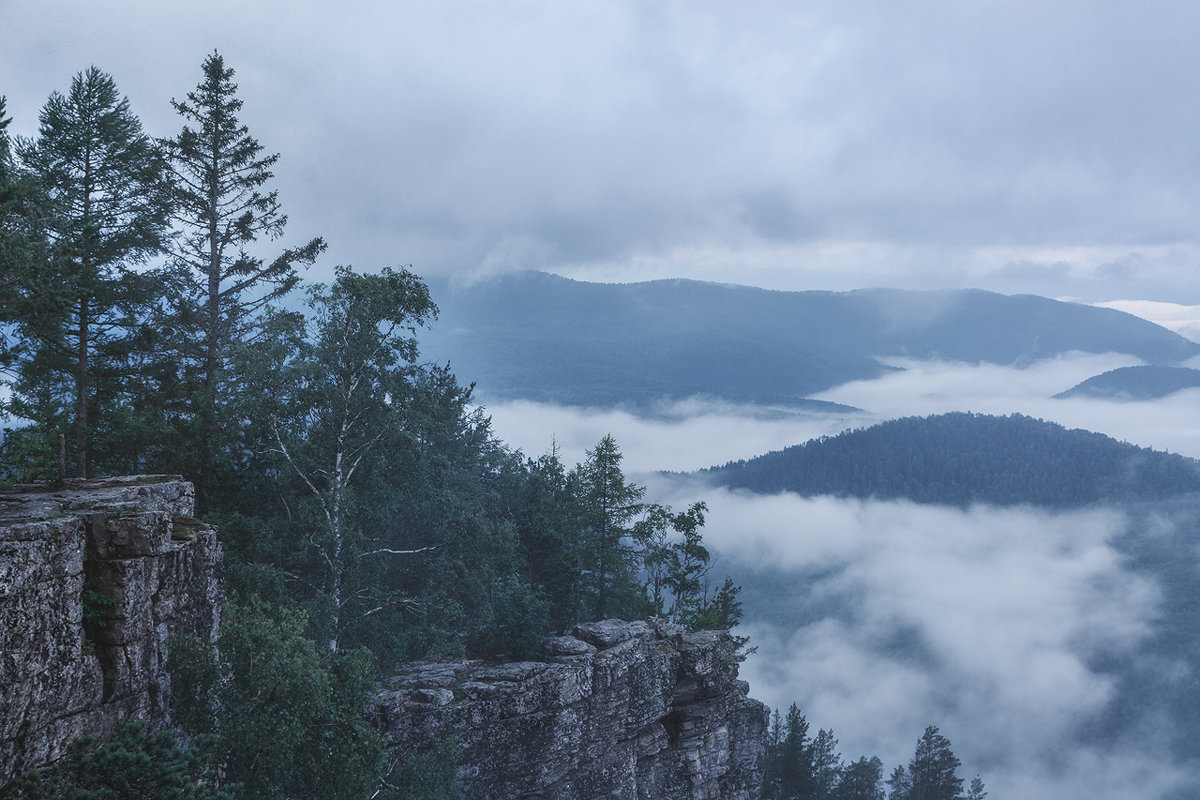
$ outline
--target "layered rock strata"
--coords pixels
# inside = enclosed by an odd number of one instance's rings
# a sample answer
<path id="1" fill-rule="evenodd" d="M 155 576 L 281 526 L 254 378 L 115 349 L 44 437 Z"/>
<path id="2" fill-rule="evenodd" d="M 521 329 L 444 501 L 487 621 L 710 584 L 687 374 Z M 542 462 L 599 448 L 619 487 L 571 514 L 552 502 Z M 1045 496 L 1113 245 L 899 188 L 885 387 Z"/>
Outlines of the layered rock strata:
<path id="1" fill-rule="evenodd" d="M 171 635 L 186 633 L 216 642 L 223 591 L 220 548 L 214 529 L 194 519 L 194 487 L 176 476 L 138 476 L 121 478 L 69 481 L 60 490 L 31 485 L 0 487 L 0 786 L 27 770 L 54 761 L 77 735 L 106 736 L 121 719 L 137 718 L 163 724 L 169 713 L 169 679 L 165 672 L 166 642 Z"/>
<path id="2" fill-rule="evenodd" d="M 747 697 L 748 685 L 739 679 L 735 643 L 726 632 L 688 632 L 656 620 L 631 623 L 612 620 L 576 626 L 570 635 L 544 641 L 540 660 L 492 665 L 479 661 L 416 664 L 394 678 L 375 704 L 374 719 L 396 756 L 418 751 L 435 741 L 453 736 L 462 750 L 458 777 L 466 796 L 478 800 L 544 799 L 549 800 L 667 800 L 749 800 L 758 781 L 768 716 L 766 706 Z"/>

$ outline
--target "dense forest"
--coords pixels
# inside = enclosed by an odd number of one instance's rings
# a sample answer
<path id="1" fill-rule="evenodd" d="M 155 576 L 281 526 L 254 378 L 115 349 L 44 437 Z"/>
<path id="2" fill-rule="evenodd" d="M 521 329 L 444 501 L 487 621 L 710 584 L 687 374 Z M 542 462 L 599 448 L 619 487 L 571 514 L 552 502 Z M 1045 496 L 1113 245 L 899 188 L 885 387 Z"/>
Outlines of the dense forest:
<path id="1" fill-rule="evenodd" d="M 883 762 L 876 756 L 863 756 L 847 764 L 837 750 L 838 742 L 832 730 L 821 728 L 815 736 L 809 736 L 809 722 L 794 703 L 784 714 L 777 710 L 772 715 L 765 758 L 762 800 L 917 800 L 984 800 L 988 795 L 981 777 L 976 775 L 969 784 L 959 776 L 960 760 L 953 753 L 950 741 L 934 726 L 928 726 L 918 741 L 909 763 L 896 765 L 885 781 Z"/>
<path id="2" fill-rule="evenodd" d="M 787 491 L 803 494 L 886 499 L 904 498 L 918 502 L 964 506 L 974 503 L 1001 505 L 1027 504 L 1055 508 L 1081 507 L 1101 503 L 1158 500 L 1200 492 L 1200 465 L 1193 459 L 1134 446 L 1097 433 L 1062 426 L 1018 414 L 997 416 L 958 412 L 928 417 L 909 417 L 814 440 L 747 460 L 705 470 L 701 473 L 720 485 L 767 493 Z"/>
<path id="3" fill-rule="evenodd" d="M 61 762 L 0 791 L 13 798 L 393 798 L 456 798 L 454 742 L 431 742 L 428 751 L 390 757 L 362 714 L 375 681 L 408 659 L 447 656 L 519 658 L 532 652 L 545 634 L 591 619 L 656 615 L 692 629 L 730 629 L 741 619 L 740 586 L 712 579 L 713 559 L 703 541 L 704 503 L 679 511 L 645 501 L 645 488 L 625 479 L 618 442 L 605 435 L 576 466 L 562 463 L 555 447 L 534 459 L 506 447 L 448 364 L 423 360 L 419 342 L 439 311 L 426 283 L 407 269 L 336 267 L 330 283 L 305 283 L 301 274 L 325 249 L 319 236 L 291 241 L 271 173 L 277 161 L 242 124 L 233 70 L 215 52 L 202 64 L 200 84 L 172 104 L 182 123 L 173 138 L 148 136 L 111 77 L 93 66 L 47 100 L 35 138 L 11 137 L 0 96 L 0 406 L 8 425 L 0 442 L 0 482 L 25 483 L 130 473 L 180 473 L 196 483 L 198 512 L 221 528 L 230 593 L 217 650 L 199 639 L 175 638 L 169 650 L 178 732 L 157 732 L 130 720 L 107 743 L 80 739 Z M 964 790 L 948 740 L 929 727 L 910 762 L 885 781 L 877 757 L 843 764 L 830 731 L 811 737 L 795 706 L 770 729 L 763 789 L 765 798 L 884 798 L 959 798 Z M 986 794 L 978 777 L 964 797 L 979 800 Z"/>
<path id="4" fill-rule="evenodd" d="M 1200 370 L 1190 368 L 1161 365 L 1142 365 L 1115 369 L 1092 377 L 1054 396 L 1059 399 L 1075 397 L 1087 397 L 1134 401 L 1157 399 L 1182 390 L 1200 386 Z"/>
<path id="5" fill-rule="evenodd" d="M 892 358 L 1022 365 L 1076 351 L 1128 353 L 1149 364 L 1177 364 L 1200 352 L 1200 345 L 1152 323 L 1121 312 L 1029 295 L 1010 296 L 978 290 L 909 291 L 890 289 L 862 289 L 848 292 L 785 291 L 685 280 L 664 280 L 627 284 L 590 283 L 538 272 L 523 272 L 463 286 L 446 281 L 436 285 L 443 322 L 424 339 L 426 350 L 441 359 L 450 359 L 487 388 L 487 400 L 516 398 L 575 405 L 635 407 L 640 413 L 652 412 L 665 400 L 704 396 L 737 403 L 774 404 L 814 411 L 834 411 L 835 405 L 809 397 L 847 381 L 872 379 L 893 371 Z"/>
<path id="6" fill-rule="evenodd" d="M 575 466 L 564 464 L 554 448 L 534 459 L 505 447 L 449 365 L 422 361 L 418 338 L 439 313 L 424 281 L 406 269 L 337 267 L 329 283 L 303 283 L 301 274 L 326 248 L 320 237 L 293 238 L 272 180 L 277 160 L 243 125 L 233 72 L 216 52 L 203 61 L 200 84 L 172 104 L 181 124 L 173 137 L 156 139 L 147 134 L 108 74 L 91 67 L 46 101 L 35 138 L 11 137 L 0 97 L 0 372 L 6 429 L 0 447 L 0 481 L 18 483 L 132 473 L 180 473 L 196 483 L 198 512 L 221 528 L 230 593 L 219 653 L 200 641 L 177 640 L 170 649 L 180 723 L 189 736 L 187 749 L 133 724 L 102 748 L 83 743 L 60 768 L 11 788 L 18 797 L 126 797 L 149 791 L 184 797 L 335 798 L 456 796 L 451 746 L 391 762 L 360 714 L 374 680 L 408 658 L 463 655 L 521 657 L 548 633 L 587 620 L 656 615 L 691 628 L 732 628 L 741 616 L 737 585 L 711 577 L 712 559 L 703 542 L 704 503 L 679 511 L 643 501 L 645 489 L 625 479 L 618 443 L 606 436 Z"/>

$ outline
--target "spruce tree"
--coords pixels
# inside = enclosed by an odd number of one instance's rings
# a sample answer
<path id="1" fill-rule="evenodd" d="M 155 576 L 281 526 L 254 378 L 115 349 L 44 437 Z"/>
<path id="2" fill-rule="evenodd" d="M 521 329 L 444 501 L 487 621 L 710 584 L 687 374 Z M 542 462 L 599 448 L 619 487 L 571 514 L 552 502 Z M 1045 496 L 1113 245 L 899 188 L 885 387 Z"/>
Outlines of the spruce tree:
<path id="1" fill-rule="evenodd" d="M 286 249 L 267 261 L 252 251 L 256 241 L 278 240 L 287 226 L 276 191 L 268 188 L 279 154 L 267 154 L 238 116 L 242 106 L 233 78 L 234 70 L 226 66 L 223 57 L 215 52 L 203 61 L 201 82 L 182 101 L 171 101 L 185 125 L 173 139 L 162 141 L 173 173 L 174 220 L 180 232 L 173 250 L 174 313 L 170 325 L 187 385 L 188 437 L 194 444 L 195 463 L 181 465 L 194 472 L 203 494 L 212 484 L 214 466 L 224 433 L 223 408 L 232 346 L 253 337 L 263 309 L 293 288 L 299 280 L 296 266 L 311 264 L 326 245 L 317 237 L 298 247 Z"/>
<path id="2" fill-rule="evenodd" d="M 160 293 L 153 275 L 134 269 L 162 251 L 170 200 L 160 154 L 110 76 L 93 66 L 73 79 L 68 94 L 52 93 L 41 113 L 38 137 L 17 146 L 21 166 L 34 177 L 44 204 L 39 224 L 46 238 L 47 257 L 22 274 L 17 287 L 20 331 L 29 344 L 21 363 L 14 411 L 50 427 L 70 419 L 76 477 L 86 477 L 92 464 L 95 432 L 137 387 L 138 377 L 127 369 L 147 312 Z"/>
<path id="3" fill-rule="evenodd" d="M 949 739 L 941 735 L 937 727 L 932 725 L 927 727 L 918 743 L 913 757 L 908 766 L 908 774 L 912 784 L 906 800 L 955 800 L 962 791 L 963 781 L 956 773 L 961 763 L 951 750 Z"/>
<path id="4" fill-rule="evenodd" d="M 646 489 L 626 480 L 621 467 L 622 453 L 610 433 L 587 452 L 585 462 L 576 468 L 582 492 L 584 535 L 588 556 L 584 567 L 591 580 L 587 581 L 594 599 L 592 619 L 602 619 L 625 610 L 613 597 L 633 583 L 628 548 L 622 540 L 633 534 L 631 522 L 643 509 L 641 501 Z"/>
<path id="5" fill-rule="evenodd" d="M 834 794 L 835 800 L 884 800 L 885 796 L 883 785 L 883 766 L 880 758 L 863 756 L 845 767 L 840 781 Z"/>

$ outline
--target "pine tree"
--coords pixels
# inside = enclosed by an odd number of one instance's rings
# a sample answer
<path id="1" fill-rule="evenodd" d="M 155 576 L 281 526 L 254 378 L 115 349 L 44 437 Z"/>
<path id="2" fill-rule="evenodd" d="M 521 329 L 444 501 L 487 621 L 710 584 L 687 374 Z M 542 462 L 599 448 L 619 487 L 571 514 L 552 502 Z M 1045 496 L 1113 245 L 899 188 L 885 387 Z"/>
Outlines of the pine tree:
<path id="1" fill-rule="evenodd" d="M 792 800 L 811 797 L 815 787 L 812 743 L 808 736 L 808 722 L 794 702 L 789 708 L 784 721 L 784 734 L 779 746 L 777 778 L 780 800 Z"/>
<path id="2" fill-rule="evenodd" d="M 975 776 L 972 780 L 967 794 L 965 800 L 985 800 L 988 793 L 985 790 L 984 784 L 980 776 Z"/>
<path id="3" fill-rule="evenodd" d="M 45 257 L 41 247 L 42 239 L 36 230 L 37 208 L 36 196 L 29 178 L 18 168 L 8 130 L 11 120 L 6 114 L 6 98 L 0 95 L 0 387 L 11 388 L 14 376 L 13 369 L 20 351 L 20 343 L 14 343 L 9 326 L 19 320 L 26 301 L 20 288 L 29 281 L 29 274 Z M 8 403 L 7 392 L 0 392 L 0 413 L 5 413 Z"/>
<path id="4" fill-rule="evenodd" d="M 843 773 L 843 766 L 841 757 L 837 750 L 837 741 L 831 730 L 821 729 L 811 743 L 813 781 L 811 797 L 815 800 L 832 800 L 834 793 Z"/>
<path id="5" fill-rule="evenodd" d="M 595 447 L 588 451 L 585 462 L 576 468 L 582 495 L 582 512 L 587 553 L 585 569 L 592 579 L 588 582 L 594 601 L 591 618 L 602 619 L 621 610 L 613 599 L 621 587 L 632 584 L 632 572 L 624 539 L 632 534 L 631 520 L 644 508 L 640 502 L 646 489 L 626 481 L 621 468 L 622 455 L 613 437 L 607 434 Z"/>
<path id="6" fill-rule="evenodd" d="M 887 800 L 909 800 L 912 784 L 911 777 L 904 765 L 897 765 L 893 770 L 887 782 L 888 789 Z"/>
<path id="7" fill-rule="evenodd" d="M 578 537 L 574 535 L 578 509 L 574 493 L 570 491 L 566 470 L 559 456 L 557 444 L 553 443 L 549 453 L 527 461 L 517 524 L 523 559 L 523 571 L 528 582 L 546 592 L 551 602 L 551 628 L 558 630 L 568 629 L 576 620 L 573 611 L 577 606 L 574 595 L 579 586 L 575 570 L 580 555 Z"/>
<path id="8" fill-rule="evenodd" d="M 19 288 L 21 334 L 32 344 L 21 365 L 15 412 L 47 425 L 70 418 L 76 477 L 86 477 L 92 465 L 95 432 L 139 380 L 127 370 L 127 359 L 137 346 L 139 327 L 160 292 L 152 276 L 133 268 L 162 251 L 170 201 L 160 154 L 108 74 L 93 66 L 74 78 L 68 94 L 52 93 L 41 113 L 38 138 L 17 147 L 22 167 L 34 176 L 45 202 L 41 228 L 47 238 L 48 258 L 23 275 Z M 53 391 L 42 404 L 30 399 L 48 387 Z"/>
<path id="9" fill-rule="evenodd" d="M 173 252 L 175 307 L 169 324 L 188 384 L 189 438 L 193 441 L 196 463 L 183 465 L 194 470 L 203 495 L 211 485 L 216 458 L 223 436 L 222 398 L 236 394 L 225 390 L 232 346 L 252 337 L 260 323 L 259 312 L 289 291 L 298 283 L 297 265 L 310 265 L 326 246 L 318 237 L 299 247 L 286 249 L 267 262 L 250 251 L 259 239 L 276 240 L 283 235 L 286 223 L 276 191 L 268 189 L 279 154 L 267 155 L 238 116 L 242 106 L 233 78 L 234 72 L 215 51 L 202 62 L 203 81 L 181 101 L 171 101 L 185 125 L 176 137 L 162 142 L 173 172 L 174 219 L 180 230 Z"/>
<path id="10" fill-rule="evenodd" d="M 883 785 L 883 765 L 879 758 L 863 756 L 845 767 L 834 796 L 838 800 L 884 800 L 885 796 Z"/>
<path id="11" fill-rule="evenodd" d="M 911 784 L 907 800 L 955 800 L 962 791 L 963 781 L 956 773 L 961 763 L 953 753 L 948 739 L 940 734 L 937 727 L 931 725 L 926 728 L 918 743 L 913 757 L 908 766 L 908 772 Z"/>

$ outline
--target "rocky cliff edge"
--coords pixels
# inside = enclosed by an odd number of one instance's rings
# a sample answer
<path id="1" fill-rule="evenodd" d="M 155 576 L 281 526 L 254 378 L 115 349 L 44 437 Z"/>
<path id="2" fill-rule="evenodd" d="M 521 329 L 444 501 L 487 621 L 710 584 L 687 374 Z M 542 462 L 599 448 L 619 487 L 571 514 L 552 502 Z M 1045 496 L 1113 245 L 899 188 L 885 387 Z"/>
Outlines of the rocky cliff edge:
<path id="1" fill-rule="evenodd" d="M 170 635 L 188 633 L 216 642 L 223 591 L 220 548 L 214 529 L 194 519 L 194 487 L 176 476 L 137 476 L 131 477 L 68 481 L 60 489 L 29 485 L 0 487 L 0 786 L 28 770 L 56 760 L 75 737 L 85 734 L 105 738 L 120 719 L 138 718 L 164 724 L 169 714 L 169 678 L 165 672 L 166 642 Z"/>
<path id="2" fill-rule="evenodd" d="M 689 632 L 658 620 L 635 622 L 609 620 L 575 626 L 570 635 L 545 640 L 540 660 L 492 665 L 478 661 L 415 664 L 395 677 L 375 705 L 373 716 L 395 755 L 419 750 L 440 738 L 454 737 L 462 751 L 458 778 L 466 796 L 476 800 L 523 798 L 553 800 L 667 800 L 747 800 L 755 794 L 768 720 L 767 707 L 747 697 L 748 685 L 739 679 L 735 643 L 727 632 Z"/>

